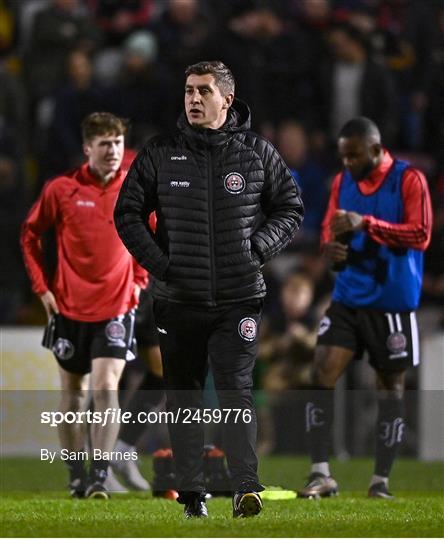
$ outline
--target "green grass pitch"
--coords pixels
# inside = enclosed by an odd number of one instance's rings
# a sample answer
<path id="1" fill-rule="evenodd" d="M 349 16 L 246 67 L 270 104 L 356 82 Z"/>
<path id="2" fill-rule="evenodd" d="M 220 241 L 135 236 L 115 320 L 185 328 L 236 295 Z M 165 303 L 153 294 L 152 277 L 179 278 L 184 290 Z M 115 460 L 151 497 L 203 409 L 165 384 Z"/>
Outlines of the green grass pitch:
<path id="1" fill-rule="evenodd" d="M 183 507 L 173 501 L 154 499 L 148 494 L 134 493 L 114 495 L 110 501 L 92 500 L 71 500 L 63 487 L 67 481 L 64 464 L 60 462 L 49 465 L 32 458 L 2 458 L 1 465 L 0 531 L 3 537 L 328 537 L 443 537 L 444 531 L 444 463 L 420 463 L 414 460 L 399 459 L 395 466 L 390 486 L 397 499 L 393 501 L 374 500 L 366 498 L 366 490 L 372 470 L 372 461 L 368 459 L 356 459 L 346 462 L 332 462 L 332 470 L 339 483 L 341 493 L 338 497 L 317 501 L 309 500 L 265 501 L 263 512 L 254 518 L 233 520 L 231 516 L 231 501 L 227 498 L 216 498 L 208 502 L 210 517 L 206 520 L 185 520 L 182 513 Z M 278 485 L 295 490 L 303 484 L 308 468 L 308 460 L 300 457 L 276 457 L 261 458 L 261 480 L 267 485 Z M 152 474 L 150 458 L 143 458 L 142 469 L 149 479 Z"/>

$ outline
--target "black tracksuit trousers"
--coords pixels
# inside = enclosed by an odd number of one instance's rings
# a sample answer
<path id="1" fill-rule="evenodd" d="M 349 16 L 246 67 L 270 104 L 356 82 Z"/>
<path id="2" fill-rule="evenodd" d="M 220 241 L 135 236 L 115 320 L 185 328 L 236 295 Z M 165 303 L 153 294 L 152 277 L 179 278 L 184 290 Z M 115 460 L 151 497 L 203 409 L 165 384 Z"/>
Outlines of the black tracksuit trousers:
<path id="1" fill-rule="evenodd" d="M 186 502 L 188 496 L 204 492 L 203 461 L 204 423 L 192 420 L 189 413 L 201 408 L 203 388 L 210 361 L 214 378 L 220 409 L 240 409 L 247 412 L 239 414 L 236 421 L 236 411 L 230 412 L 225 422 L 226 410 L 222 415 L 224 445 L 234 491 L 262 490 L 257 477 L 257 458 L 255 450 L 257 431 L 257 422 L 252 399 L 252 374 L 258 350 L 258 332 L 262 311 L 262 299 L 253 299 L 211 308 L 154 299 L 154 313 L 159 335 L 167 397 L 167 409 L 175 414 L 181 409 L 180 421 L 168 424 L 173 452 L 181 502 Z"/>

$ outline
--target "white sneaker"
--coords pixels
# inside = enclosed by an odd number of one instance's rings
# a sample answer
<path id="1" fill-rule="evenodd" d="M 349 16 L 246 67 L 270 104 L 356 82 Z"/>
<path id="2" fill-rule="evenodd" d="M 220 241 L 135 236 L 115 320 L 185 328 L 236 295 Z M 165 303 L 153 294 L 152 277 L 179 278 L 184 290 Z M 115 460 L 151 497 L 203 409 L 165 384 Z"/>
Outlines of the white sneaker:
<path id="1" fill-rule="evenodd" d="M 146 479 L 142 476 L 139 470 L 136 462 L 131 460 L 125 461 L 113 461 L 111 464 L 113 468 L 117 473 L 121 474 L 124 480 L 128 486 L 136 490 L 141 491 L 146 491 L 150 490 L 150 485 Z"/>
<path id="2" fill-rule="evenodd" d="M 105 487 L 107 491 L 117 493 L 128 493 L 128 490 L 118 481 L 113 472 L 111 467 L 109 467 L 108 470 L 108 475 L 104 483 L 104 487 Z"/>

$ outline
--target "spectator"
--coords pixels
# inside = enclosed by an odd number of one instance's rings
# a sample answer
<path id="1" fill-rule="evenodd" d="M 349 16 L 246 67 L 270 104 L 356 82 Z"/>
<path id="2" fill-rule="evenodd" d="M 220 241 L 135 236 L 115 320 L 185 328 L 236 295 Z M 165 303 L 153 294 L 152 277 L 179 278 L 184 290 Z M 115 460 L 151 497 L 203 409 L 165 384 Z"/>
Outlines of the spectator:
<path id="1" fill-rule="evenodd" d="M 169 74 L 162 64 L 157 63 L 157 43 L 153 34 L 146 31 L 133 33 L 125 42 L 123 48 L 124 56 L 120 76 L 112 93 L 113 97 L 113 108 L 122 116 L 131 120 L 132 129 L 131 133 L 130 146 L 138 146 L 151 135 L 162 129 L 169 128 L 173 125 L 170 95 L 171 84 Z"/>
<path id="2" fill-rule="evenodd" d="M 329 0 L 300 0 L 296 3 L 298 9 L 297 16 L 298 25 L 306 32 L 307 39 L 311 42 L 309 46 L 312 52 L 312 58 L 323 58 L 327 53 L 327 45 L 325 36 L 331 25 L 331 8 Z M 316 61 L 312 66 L 316 70 L 317 63 Z"/>
<path id="3" fill-rule="evenodd" d="M 22 263 L 18 240 L 21 220 L 23 219 L 26 200 L 23 163 L 25 158 L 26 140 L 23 136 L 26 132 L 26 103 L 24 90 L 18 77 L 13 74 L 6 61 L 0 61 L 0 214 L 0 227 L 3 232 L 2 245 L 2 254 L 6 263 L 1 265 L 0 274 L 0 323 L 5 324 L 12 324 L 16 322 L 24 299 L 26 279 Z"/>
<path id="4" fill-rule="evenodd" d="M 385 52 L 387 63 L 397 85 L 398 99 L 400 114 L 400 134 L 399 141 L 403 148 L 418 150 L 423 138 L 422 130 L 424 113 L 427 102 L 427 91 L 429 86 L 432 66 L 432 57 L 430 53 L 436 40 L 436 33 L 432 8 L 432 2 L 409 1 L 403 0 L 389 0 L 379 4 L 378 19 L 379 25 L 383 32 L 379 32 L 379 36 L 385 38 L 384 43 L 386 47 Z"/>
<path id="5" fill-rule="evenodd" d="M 310 155 L 309 139 L 302 124 L 293 120 L 288 120 L 280 125 L 276 135 L 277 148 L 287 164 L 300 187 L 303 194 L 306 213 L 301 229 L 301 234 L 298 240 L 307 241 L 318 237 L 320 227 L 325 211 L 328 197 L 327 180 L 328 173 L 323 168 L 321 164 Z"/>
<path id="6" fill-rule="evenodd" d="M 16 27 L 14 13 L 15 9 L 12 1 L 5 0 L 0 3 L 0 20 L 3 22 L 0 26 L 0 54 L 7 54 L 12 52 L 16 38 Z"/>
<path id="7" fill-rule="evenodd" d="M 263 95 L 261 106 L 265 112 L 264 122 L 275 125 L 286 118 L 294 116 L 306 118 L 314 97 L 314 88 L 312 84 L 311 69 L 314 60 L 310 44 L 305 32 L 295 24 L 291 26 L 282 19 L 275 10 L 268 7 L 259 10 L 259 31 L 256 45 L 263 55 L 264 69 L 262 73 L 261 84 Z M 268 98 L 273 95 L 273 99 Z"/>
<path id="8" fill-rule="evenodd" d="M 64 76 L 67 57 L 73 49 L 80 49 L 86 52 L 90 52 L 96 48 L 100 39 L 100 34 L 90 19 L 81 12 L 79 0 L 52 0 L 51 4 L 36 14 L 33 23 L 29 48 L 26 55 L 27 61 L 27 74 L 28 84 L 34 98 L 38 100 L 52 93 L 62 81 Z"/>
<path id="9" fill-rule="evenodd" d="M 6 60 L 0 60 L 0 130 L 2 138 L 6 132 L 8 135 L 8 139 L 14 147 L 14 152 L 18 159 L 23 159 L 26 147 L 26 138 L 22 135 L 27 133 L 26 126 L 26 113 L 27 103 L 25 90 L 19 77 L 15 75 Z"/>
<path id="10" fill-rule="evenodd" d="M 81 51 L 72 51 L 67 58 L 67 82 L 56 91 L 54 99 L 54 113 L 47 143 L 44 153 L 42 166 L 44 177 L 48 178 L 65 170 L 80 166 L 84 160 L 82 148 L 81 120 L 89 114 L 101 108 L 107 108 L 107 95 L 104 89 L 93 79 L 91 62 L 87 54 Z M 52 151 L 57 147 L 57 152 Z"/>
<path id="11" fill-rule="evenodd" d="M 309 73 L 312 62 L 310 43 L 305 32 L 295 25 L 291 27 L 279 16 L 278 12 L 269 7 L 261 7 L 252 1 L 241 2 L 232 12 L 228 25 L 210 39 L 205 49 L 209 56 L 222 59 L 231 65 L 239 83 L 239 94 L 251 103 L 252 110 L 256 118 L 256 126 L 265 135 L 271 137 L 277 123 L 291 116 L 305 117 L 314 98 L 314 90 Z"/>
<path id="12" fill-rule="evenodd" d="M 444 3 L 441 3 L 441 7 L 437 10 L 438 32 L 437 38 L 433 48 L 430 52 L 430 57 L 432 62 L 426 114 L 425 123 L 424 149 L 435 156 L 439 164 L 440 170 L 444 170 L 444 101 L 442 97 L 444 94 Z"/>
<path id="13" fill-rule="evenodd" d="M 17 154 L 17 148 L 5 126 L 0 127 L 0 228 L 4 233 L 2 243 L 2 254 L 5 264 L 0 265 L 0 324 L 13 324 L 17 322 L 20 309 L 24 301 L 26 278 L 21 260 L 20 248 L 18 240 L 21 222 L 24 216 L 25 205 L 22 170 L 19 166 L 20 161 Z"/>
<path id="14" fill-rule="evenodd" d="M 159 56 L 171 72 L 173 84 L 173 91 L 171 97 L 171 105 L 173 109 L 175 118 L 179 115 L 180 111 L 176 104 L 180 102 L 183 92 L 183 86 L 179 83 L 182 79 L 184 70 L 187 66 L 201 60 L 204 51 L 203 44 L 209 32 L 209 27 L 207 19 L 201 11 L 197 0 L 168 0 L 167 8 L 153 24 L 151 28 L 157 39 L 159 50 Z"/>
<path id="15" fill-rule="evenodd" d="M 360 32 L 352 26 L 345 24 L 340 24 L 331 29 L 329 36 L 329 41 L 332 57 L 321 66 L 319 78 L 319 123 L 328 136 L 329 140 L 334 140 L 341 126 L 347 121 L 356 116 L 364 115 L 375 121 L 379 126 L 387 144 L 391 144 L 396 130 L 396 96 L 392 80 L 386 67 L 377 63 L 370 57 L 365 43 Z"/>
<path id="16" fill-rule="evenodd" d="M 135 31 L 145 29 L 149 23 L 155 9 L 155 0 L 86 0 L 95 21 L 105 36 L 105 45 L 113 47 L 121 45 L 128 36 Z"/>
<path id="17" fill-rule="evenodd" d="M 316 342 L 316 334 L 313 319 L 311 315 L 311 308 L 314 296 L 314 284 L 308 276 L 300 273 L 292 273 L 287 277 L 282 286 L 281 295 L 281 303 L 285 319 L 285 329 L 283 333 L 275 333 L 264 337 L 261 342 L 259 352 L 261 359 L 271 362 L 272 366 L 268 372 L 264 388 L 274 391 L 279 391 L 297 388 L 309 383 L 309 371 Z"/>
<path id="18" fill-rule="evenodd" d="M 256 130 L 263 123 L 264 113 L 261 106 L 262 100 L 262 89 L 261 85 L 263 70 L 263 59 L 261 55 L 255 38 L 260 30 L 260 14 L 254 1 L 245 0 L 235 4 L 229 13 L 227 25 L 217 27 L 215 33 L 210 35 L 205 45 L 204 49 L 208 58 L 218 58 L 231 68 L 236 79 L 236 91 L 241 99 L 248 101 L 253 114 L 253 126 Z"/>
<path id="19" fill-rule="evenodd" d="M 397 109 L 399 117 L 400 129 L 396 142 L 402 149 L 418 150 L 423 139 L 424 112 L 428 101 L 427 91 L 429 86 L 432 67 L 432 56 L 430 52 L 436 40 L 431 7 L 428 2 L 407 2 L 403 0 L 390 0 L 376 5 L 369 5 L 358 3 L 337 12 L 353 26 L 359 29 L 366 37 L 373 50 L 388 66 L 397 89 Z"/>

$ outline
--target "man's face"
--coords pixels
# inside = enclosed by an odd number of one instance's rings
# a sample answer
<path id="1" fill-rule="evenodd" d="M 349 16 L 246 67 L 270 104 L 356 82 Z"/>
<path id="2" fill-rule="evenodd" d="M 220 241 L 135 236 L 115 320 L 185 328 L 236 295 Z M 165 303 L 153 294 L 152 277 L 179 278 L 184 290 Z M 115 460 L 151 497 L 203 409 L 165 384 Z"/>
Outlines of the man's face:
<path id="1" fill-rule="evenodd" d="M 198 75 L 192 74 L 186 79 L 185 94 L 185 110 L 188 121 L 191 125 L 196 127 L 216 129 L 222 126 L 226 119 L 227 111 L 233 100 L 234 94 L 222 95 L 219 88 L 216 84 L 212 74 Z"/>
<path id="2" fill-rule="evenodd" d="M 350 173 L 355 180 L 359 180 L 368 176 L 371 171 L 376 165 L 376 160 L 380 150 L 380 145 L 363 137 L 352 136 L 354 137 L 345 137 L 339 138 L 338 145 L 339 152 L 343 165 Z"/>
<path id="3" fill-rule="evenodd" d="M 90 168 L 97 172 L 102 177 L 115 173 L 120 168 L 124 152 L 124 135 L 111 134 L 95 136 L 91 141 L 84 143 L 84 151 L 87 157 Z"/>

